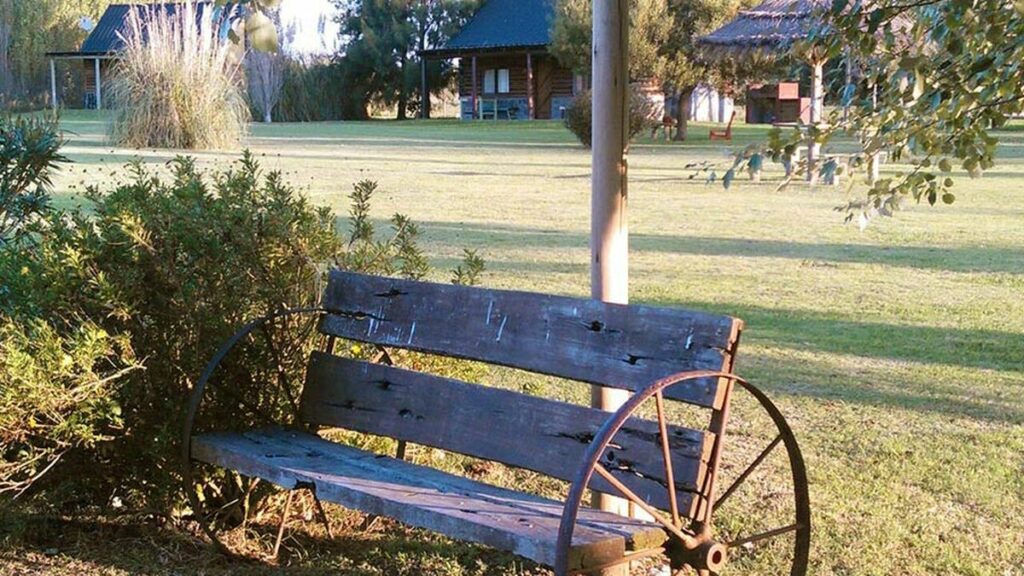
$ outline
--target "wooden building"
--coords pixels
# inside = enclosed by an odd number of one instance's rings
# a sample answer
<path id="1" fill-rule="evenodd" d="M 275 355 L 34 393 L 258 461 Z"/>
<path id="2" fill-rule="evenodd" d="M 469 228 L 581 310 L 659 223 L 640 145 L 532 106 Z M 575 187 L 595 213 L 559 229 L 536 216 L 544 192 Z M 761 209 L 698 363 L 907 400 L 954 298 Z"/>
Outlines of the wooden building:
<path id="1" fill-rule="evenodd" d="M 811 120 L 811 101 L 809 97 L 801 95 L 801 90 L 799 82 L 781 82 L 773 84 L 753 84 L 747 87 L 746 124 L 809 124 Z"/>
<path id="2" fill-rule="evenodd" d="M 554 17 L 554 0 L 486 0 L 466 26 L 443 47 L 422 52 L 426 59 L 458 59 L 459 77 L 458 85 L 462 119 L 500 119 L 517 120 L 561 118 L 576 94 L 585 88 L 585 78 L 562 66 L 549 52 L 551 23 Z"/>
<path id="3" fill-rule="evenodd" d="M 144 14 L 148 11 L 162 11 L 172 14 L 182 6 L 182 2 L 159 2 L 147 4 L 113 4 L 108 7 L 99 21 L 91 31 L 78 51 L 62 52 L 48 52 L 47 56 L 50 60 L 52 105 L 55 109 L 61 104 L 57 88 L 57 62 L 66 61 L 77 63 L 84 67 L 84 100 L 81 104 L 88 109 L 103 109 L 104 85 L 109 76 L 114 63 L 124 47 L 123 37 L 127 35 L 127 19 L 133 10 Z M 219 29 L 222 37 L 226 38 L 231 24 L 240 16 L 241 12 L 237 6 L 229 3 L 222 6 L 214 4 L 211 0 L 200 0 L 195 2 L 197 18 L 205 18 L 208 10 L 213 10 L 211 17 L 220 24 Z"/>

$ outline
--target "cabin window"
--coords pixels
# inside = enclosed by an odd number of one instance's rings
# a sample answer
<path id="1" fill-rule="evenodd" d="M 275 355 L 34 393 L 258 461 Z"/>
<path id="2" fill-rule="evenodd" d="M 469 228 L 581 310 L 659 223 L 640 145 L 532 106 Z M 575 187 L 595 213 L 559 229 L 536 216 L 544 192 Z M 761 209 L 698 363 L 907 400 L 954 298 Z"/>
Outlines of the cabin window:
<path id="1" fill-rule="evenodd" d="M 510 73 L 509 69 L 492 69 L 484 71 L 483 86 L 483 92 L 486 94 L 504 94 L 510 92 Z"/>
<path id="2" fill-rule="evenodd" d="M 510 80 L 509 69 L 499 69 L 497 76 L 497 93 L 510 93 Z"/>

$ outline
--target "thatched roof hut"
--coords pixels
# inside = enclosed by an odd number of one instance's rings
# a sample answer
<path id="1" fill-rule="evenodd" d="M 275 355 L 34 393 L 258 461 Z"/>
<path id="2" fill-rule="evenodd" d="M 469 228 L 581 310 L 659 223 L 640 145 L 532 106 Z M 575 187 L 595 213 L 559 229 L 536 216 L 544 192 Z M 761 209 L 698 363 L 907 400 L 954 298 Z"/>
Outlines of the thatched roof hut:
<path id="1" fill-rule="evenodd" d="M 830 4 L 829 0 L 766 0 L 752 9 L 740 11 L 736 18 L 699 40 L 699 45 L 711 56 L 736 56 L 741 53 L 762 52 L 771 52 L 777 54 L 779 50 L 788 50 L 798 41 L 807 39 L 817 32 L 822 31 L 823 23 L 819 14 L 829 8 Z"/>

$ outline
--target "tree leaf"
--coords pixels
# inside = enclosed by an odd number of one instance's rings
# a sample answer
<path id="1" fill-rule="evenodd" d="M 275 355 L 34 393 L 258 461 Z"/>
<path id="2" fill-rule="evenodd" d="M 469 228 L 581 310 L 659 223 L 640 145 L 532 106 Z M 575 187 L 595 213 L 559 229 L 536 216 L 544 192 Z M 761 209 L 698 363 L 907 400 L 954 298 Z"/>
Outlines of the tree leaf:
<path id="1" fill-rule="evenodd" d="M 257 10 L 253 10 L 246 20 L 246 28 L 252 47 L 258 51 L 274 53 L 278 52 L 278 35 L 276 27 L 272 21 L 262 12 Z"/>

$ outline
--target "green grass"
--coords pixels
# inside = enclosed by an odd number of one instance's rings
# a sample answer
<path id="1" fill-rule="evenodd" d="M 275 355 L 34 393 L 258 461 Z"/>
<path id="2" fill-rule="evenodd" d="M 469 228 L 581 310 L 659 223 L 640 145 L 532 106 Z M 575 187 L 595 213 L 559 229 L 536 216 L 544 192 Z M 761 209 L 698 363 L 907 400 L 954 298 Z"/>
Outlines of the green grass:
<path id="1" fill-rule="evenodd" d="M 689 178 L 688 162 L 723 159 L 723 145 L 707 141 L 707 125 L 697 125 L 684 146 L 639 140 L 630 157 L 631 285 L 633 301 L 730 313 L 748 322 L 737 370 L 768 391 L 794 425 L 810 470 L 815 527 L 812 575 L 1024 574 L 1024 296 L 1024 133 L 1019 125 L 1002 134 L 1001 162 L 981 180 L 959 179 L 955 206 L 909 206 L 895 218 L 878 220 L 862 233 L 831 209 L 845 200 L 842 191 L 798 185 L 776 192 L 777 167 L 771 167 L 760 186 L 740 177 L 730 191 Z M 254 126 L 248 142 L 269 169 L 281 170 L 319 202 L 345 215 L 351 183 L 364 178 L 377 179 L 383 191 L 375 204 L 380 219 L 401 210 L 422 225 L 425 249 L 441 271 L 454 266 L 463 247 L 478 248 L 489 263 L 484 285 L 575 295 L 588 294 L 589 156 L 559 124 L 464 123 L 441 121 Z M 275 568 L 242 566 L 219 559 L 172 528 L 26 518 L 32 538 L 15 539 L 0 556 L 1 573 L 259 573 L 277 573 Z M 338 543 L 323 543 L 312 526 L 289 561 L 285 574 L 516 573 L 523 566 L 510 557 L 387 524 L 384 530 L 362 534 L 340 510 L 335 512 L 349 528 Z M 103 144 L 103 117 L 70 112 L 63 121 L 72 133 L 67 151 L 76 164 L 56 181 L 62 204 L 71 205 L 83 184 L 105 183 L 123 173 L 120 165 L 137 155 L 149 163 L 166 162 L 174 152 L 117 150 Z M 524 383 L 519 374 L 496 370 L 490 378 L 495 384 L 534 389 L 547 396 L 580 399 L 584 390 L 567 391 L 544 379 Z M 732 455 L 749 454 L 744 417 L 753 413 L 740 409 Z M 220 165 L 235 159 L 238 151 L 197 154 L 202 165 Z M 734 147 L 763 138 L 764 129 L 740 125 Z M 723 527 L 742 527 L 744 510 L 723 514 Z M 755 558 L 736 574 L 768 574 Z M 767 476 L 753 485 L 770 490 L 780 476 Z M 757 508 L 763 501 L 754 494 L 736 502 Z"/>

